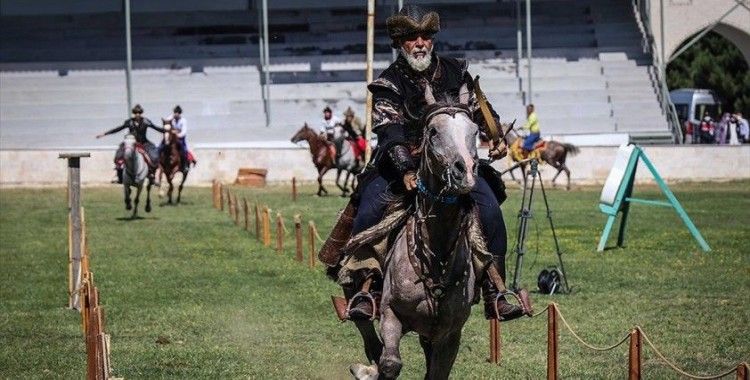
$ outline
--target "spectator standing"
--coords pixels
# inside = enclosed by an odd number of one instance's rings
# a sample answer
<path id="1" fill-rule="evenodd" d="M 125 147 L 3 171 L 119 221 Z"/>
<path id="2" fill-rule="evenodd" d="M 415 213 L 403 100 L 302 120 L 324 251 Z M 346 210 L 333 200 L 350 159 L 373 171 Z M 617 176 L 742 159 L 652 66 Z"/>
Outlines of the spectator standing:
<path id="1" fill-rule="evenodd" d="M 735 116 L 739 125 L 739 136 L 741 143 L 746 143 L 750 142 L 750 126 L 747 119 L 744 118 L 742 113 L 738 112 Z"/>

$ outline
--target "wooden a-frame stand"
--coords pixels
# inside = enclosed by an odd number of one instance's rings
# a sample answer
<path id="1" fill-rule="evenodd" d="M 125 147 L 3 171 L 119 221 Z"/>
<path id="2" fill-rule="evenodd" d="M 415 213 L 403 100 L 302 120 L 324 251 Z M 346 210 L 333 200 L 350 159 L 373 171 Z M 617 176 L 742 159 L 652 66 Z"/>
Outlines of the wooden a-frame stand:
<path id="1" fill-rule="evenodd" d="M 620 146 L 617 157 L 603 188 L 599 206 L 600 210 L 609 215 L 598 245 L 597 251 L 603 251 L 615 222 L 617 218 L 617 214 L 621 212 L 622 216 L 619 228 L 617 247 L 623 247 L 625 230 L 631 203 L 639 203 L 654 206 L 660 206 L 673 208 L 701 247 L 703 251 L 708 252 L 710 248 L 677 199 L 666 184 L 644 152 L 639 146 L 632 144 Z M 648 168 L 656 182 L 666 197 L 668 201 L 664 201 L 641 199 L 632 197 L 633 188 L 637 166 L 639 159 Z"/>

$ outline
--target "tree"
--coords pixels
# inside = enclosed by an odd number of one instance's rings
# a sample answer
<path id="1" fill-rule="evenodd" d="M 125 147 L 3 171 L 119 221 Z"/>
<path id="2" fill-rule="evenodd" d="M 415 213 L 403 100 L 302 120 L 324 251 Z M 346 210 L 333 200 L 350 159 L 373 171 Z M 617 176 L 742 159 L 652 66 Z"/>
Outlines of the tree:
<path id="1" fill-rule="evenodd" d="M 667 70 L 667 84 L 670 89 L 687 88 L 700 88 L 713 90 L 722 101 L 722 112 L 742 112 L 747 118 L 750 113 L 750 74 L 747 63 L 738 48 L 722 36 L 714 32 L 710 32 L 668 65 Z"/>

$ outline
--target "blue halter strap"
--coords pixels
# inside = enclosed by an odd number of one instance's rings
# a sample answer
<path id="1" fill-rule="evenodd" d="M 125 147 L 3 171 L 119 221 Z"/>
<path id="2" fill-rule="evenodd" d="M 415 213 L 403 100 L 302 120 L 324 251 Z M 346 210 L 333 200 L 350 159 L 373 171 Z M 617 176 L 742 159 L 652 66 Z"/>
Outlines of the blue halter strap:
<path id="1" fill-rule="evenodd" d="M 441 203 L 448 204 L 453 204 L 457 203 L 458 199 L 458 195 L 436 195 L 429 191 L 418 177 L 416 182 L 418 191 L 426 196 L 430 199 Z"/>

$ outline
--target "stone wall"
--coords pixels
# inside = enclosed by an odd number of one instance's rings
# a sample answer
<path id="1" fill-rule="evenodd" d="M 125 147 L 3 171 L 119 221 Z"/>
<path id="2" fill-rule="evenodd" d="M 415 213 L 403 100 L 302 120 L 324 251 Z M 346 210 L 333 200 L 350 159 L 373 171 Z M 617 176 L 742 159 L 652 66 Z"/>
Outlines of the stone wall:
<path id="1" fill-rule="evenodd" d="M 268 168 L 267 182 L 289 182 L 293 176 L 303 182 L 314 182 L 317 177 L 308 149 L 205 149 L 195 149 L 200 164 L 190 172 L 187 185 L 208 186 L 214 178 L 227 183 L 234 182 L 239 167 Z M 750 178 L 750 145 L 740 146 L 651 146 L 644 149 L 664 179 L 671 182 L 694 181 L 724 181 Z M 2 150 L 0 154 L 0 187 L 64 186 L 67 182 L 66 161 L 58 158 L 60 151 L 46 150 Z M 595 184 L 604 182 L 616 155 L 617 147 L 581 147 L 581 153 L 567 160 L 572 173 L 571 181 L 575 184 Z M 82 158 L 81 168 L 82 184 L 87 185 L 101 185 L 109 183 L 114 176 L 111 150 L 93 150 L 90 158 Z M 650 181 L 650 173 L 643 167 L 638 169 L 637 178 L 641 181 Z M 545 180 L 550 180 L 555 170 L 545 164 L 542 168 L 542 175 Z M 328 182 L 333 181 L 335 174 L 332 170 L 325 177 Z M 508 165 L 504 160 L 496 164 L 501 170 Z"/>

